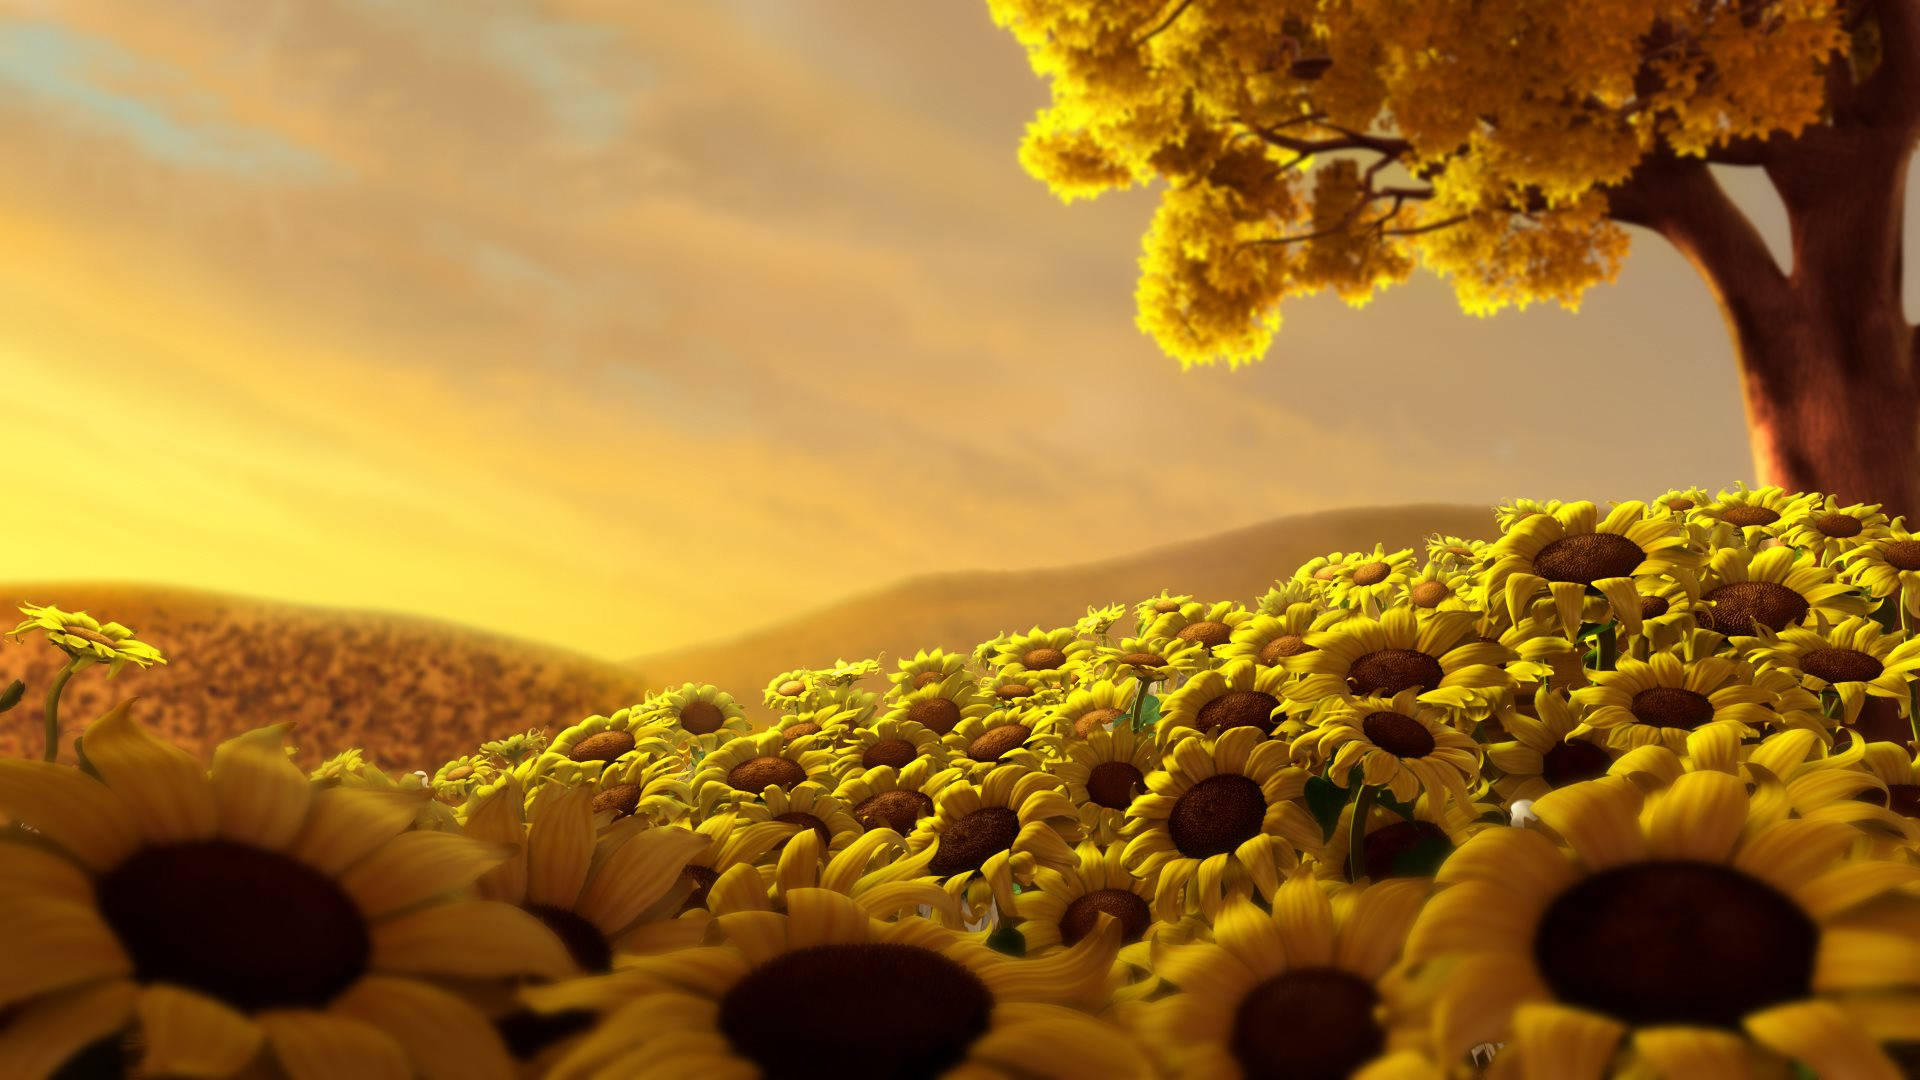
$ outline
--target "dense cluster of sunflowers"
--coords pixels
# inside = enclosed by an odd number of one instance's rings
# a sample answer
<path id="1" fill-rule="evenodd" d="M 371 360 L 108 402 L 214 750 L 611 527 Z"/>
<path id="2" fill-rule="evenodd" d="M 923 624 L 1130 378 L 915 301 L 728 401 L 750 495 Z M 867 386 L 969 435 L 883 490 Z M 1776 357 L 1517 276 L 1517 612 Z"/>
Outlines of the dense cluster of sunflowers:
<path id="1" fill-rule="evenodd" d="M 1913 1075 L 1920 1038 L 1920 772 L 1914 753 L 1920 538 L 1873 506 L 1744 486 L 1611 504 L 1518 501 L 1496 509 L 1497 542 L 1432 536 L 1424 550 L 1337 552 L 1304 565 L 1249 606 L 1170 594 L 1090 611 L 1076 626 L 1001 635 L 966 654 L 921 650 L 874 689 L 877 660 L 782 672 L 764 690 L 781 719 L 757 732 L 728 693 L 693 683 L 556 733 L 507 737 L 425 775 L 390 777 L 350 750 L 305 776 L 288 761 L 286 724 L 231 738 L 204 766 L 141 728 L 124 702 L 87 729 L 80 763 L 0 761 L 0 918 L 10 951 L 0 969 L 0 1075 L 334 1076 L 771 1077 L 1809 1077 L 1862 1080 Z"/>

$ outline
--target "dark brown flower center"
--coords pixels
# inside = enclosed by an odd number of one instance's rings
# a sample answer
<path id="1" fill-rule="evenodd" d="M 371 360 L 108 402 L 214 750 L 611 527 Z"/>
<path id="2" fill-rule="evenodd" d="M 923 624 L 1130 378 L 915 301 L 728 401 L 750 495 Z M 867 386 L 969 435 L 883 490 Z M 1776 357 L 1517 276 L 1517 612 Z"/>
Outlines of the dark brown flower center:
<path id="1" fill-rule="evenodd" d="M 1096 765 L 1090 770 L 1086 784 L 1089 800 L 1103 807 L 1123 811 L 1127 809 L 1138 791 L 1144 789 L 1144 776 L 1138 768 L 1126 761 L 1106 761 Z"/>
<path id="2" fill-rule="evenodd" d="M 1089 711 L 1083 714 L 1074 721 L 1073 730 L 1076 736 L 1084 739 L 1097 729 L 1103 729 L 1123 714 L 1122 710 L 1111 708 L 1103 708 Z"/>
<path id="3" fill-rule="evenodd" d="M 470 765 L 461 765 L 447 771 L 443 779 L 449 782 L 458 782 L 470 778 L 476 770 Z"/>
<path id="4" fill-rule="evenodd" d="M 1433 580 L 1417 582 L 1409 591 L 1409 597 L 1414 605 L 1424 608 L 1433 608 L 1449 596 L 1450 590 L 1444 583 Z"/>
<path id="5" fill-rule="evenodd" d="M 1042 647 L 1029 650 L 1021 662 L 1024 667 L 1031 670 L 1049 670 L 1058 668 L 1066 661 L 1066 654 L 1060 650 L 1049 647 Z"/>
<path id="6" fill-rule="evenodd" d="M 810 721 L 803 721 L 789 726 L 781 730 L 785 740 L 783 745 L 790 744 L 800 738 L 820 732 L 822 728 L 820 724 Z"/>
<path id="7" fill-rule="evenodd" d="M 1548 581 L 1590 584 L 1602 580 L 1629 576 L 1646 558 L 1645 551 L 1624 535 L 1603 532 L 1570 535 L 1546 544 L 1533 559 L 1534 573 Z"/>
<path id="8" fill-rule="evenodd" d="M 1451 840 L 1443 829 L 1431 822 L 1417 819 L 1412 821 L 1397 821 L 1368 833 L 1364 841 L 1363 872 L 1374 882 L 1397 876 L 1412 876 L 1396 872 L 1395 866 L 1400 857 L 1431 838 L 1436 838 L 1452 850 Z"/>
<path id="9" fill-rule="evenodd" d="M 65 625 L 59 632 L 65 636 L 77 637 L 91 642 L 112 647 L 117 645 L 116 640 L 100 632 L 79 625 Z"/>
<path id="10" fill-rule="evenodd" d="M 244 1013 L 274 1008 L 322 1009 L 366 972 L 371 950 L 368 928 L 354 901 L 332 878 L 283 853 L 225 840 L 199 840 L 142 847 L 95 882 L 97 908 L 131 960 L 138 983 L 167 982 L 206 994 Z"/>
<path id="11" fill-rule="evenodd" d="M 916 755 L 915 747 L 909 740 L 895 738 L 881 740 L 868 747 L 861 757 L 863 766 L 869 768 L 881 766 L 887 766 L 897 769 L 902 768 L 913 760 Z"/>
<path id="12" fill-rule="evenodd" d="M 1031 696 L 1034 690 L 1027 684 L 1015 682 L 1003 683 L 995 689 L 997 696 L 1003 699 L 1014 699 Z"/>
<path id="13" fill-rule="evenodd" d="M 917 701 L 909 707 L 907 715 L 909 719 L 926 727 L 938 735 L 948 734 L 961 718 L 961 708 L 951 699 L 936 696 Z"/>
<path id="14" fill-rule="evenodd" d="M 1352 581 L 1355 586 L 1368 586 L 1379 583 L 1387 578 L 1391 568 L 1387 562 L 1373 561 L 1361 565 L 1353 571 Z"/>
<path id="15" fill-rule="evenodd" d="M 1902 571 L 1920 571 L 1920 540 L 1895 540 L 1887 543 L 1882 552 L 1883 558 L 1894 569 Z"/>
<path id="16" fill-rule="evenodd" d="M 1729 636 L 1754 634 L 1752 624 L 1755 620 L 1777 632 L 1804 619 L 1809 609 L 1808 601 L 1798 592 L 1782 584 L 1762 581 L 1743 581 L 1724 584 L 1707 592 L 1702 599 L 1712 603 L 1714 630 Z"/>
<path id="17" fill-rule="evenodd" d="M 699 735 L 708 734 L 718 730 L 725 722 L 725 714 L 716 704 L 705 700 L 695 700 L 686 704 L 682 709 L 680 715 L 680 726 L 690 734 Z"/>
<path id="18" fill-rule="evenodd" d="M 972 760 L 983 762 L 997 761 L 1006 753 L 1024 744 L 1031 732 L 1027 726 L 1017 723 L 995 726 L 970 742 L 967 753 Z"/>
<path id="19" fill-rule="evenodd" d="M 758 795 L 770 784 L 788 790 L 808 777 L 804 768 L 790 759 L 776 756 L 759 756 L 736 765 L 728 773 L 728 783 L 737 790 Z"/>
<path id="20" fill-rule="evenodd" d="M 995 999 L 982 981 L 964 966 L 934 951 L 901 943 L 815 945 L 783 953 L 752 970 L 719 999 L 718 1027 L 737 1053 L 753 1062 L 764 1076 L 776 1078 L 827 1077 L 883 1077 L 933 1080 L 964 1060 L 969 1047 L 988 1030 Z"/>
<path id="21" fill-rule="evenodd" d="M 1557 788 L 1606 775 L 1612 760 L 1605 750 L 1582 738 L 1560 742 L 1543 755 L 1542 778 L 1552 787 Z"/>
<path id="22" fill-rule="evenodd" d="M 1660 596 L 1641 596 L 1639 600 L 1640 618 L 1644 621 L 1667 614 L 1670 608 L 1669 600 Z"/>
<path id="23" fill-rule="evenodd" d="M 934 875 L 943 876 L 978 870 L 988 858 L 999 852 L 1009 850 L 1018 836 L 1019 828 L 1018 814 L 1012 809 L 999 806 L 986 806 L 972 812 L 948 825 L 939 835 L 936 851 L 928 868 Z"/>
<path id="24" fill-rule="evenodd" d="M 635 748 L 636 740 L 631 733 L 624 731 L 603 731 L 587 737 L 576 744 L 569 753 L 570 760 L 577 762 L 599 761 L 611 762 Z"/>
<path id="25" fill-rule="evenodd" d="M 1366 716 L 1362 723 L 1362 731 L 1374 745 L 1398 758 L 1423 758 L 1435 749 L 1436 743 L 1430 731 L 1416 719 L 1394 711 L 1375 711 Z"/>
<path id="26" fill-rule="evenodd" d="M 1428 689 L 1437 688 L 1444 677 L 1444 670 L 1438 660 L 1425 653 L 1408 649 L 1391 648 L 1364 654 L 1350 664 L 1348 681 L 1356 695 L 1374 695 L 1391 697 L 1406 689 L 1417 687 Z"/>
<path id="27" fill-rule="evenodd" d="M 610 810 L 616 820 L 634 813 L 643 790 L 639 784 L 623 783 L 609 786 L 595 795 L 591 802 L 591 810 L 596 813 Z"/>
<path id="28" fill-rule="evenodd" d="M 1727 508 L 1720 515 L 1725 522 L 1741 527 L 1764 526 L 1778 521 L 1780 516 L 1777 512 L 1764 506 L 1750 505 L 1738 505 Z"/>
<path id="29" fill-rule="evenodd" d="M 865 829 L 890 828 L 904 836 L 913 831 L 918 819 L 933 814 L 935 807 L 932 798 L 917 790 L 897 789 L 880 793 L 863 800 L 854 808 L 854 816 Z"/>
<path id="30" fill-rule="evenodd" d="M 1140 940 L 1152 921 L 1151 910 L 1145 900 L 1130 890 L 1110 888 L 1092 891 L 1074 899 L 1067 907 L 1060 920 L 1059 929 L 1063 944 L 1071 947 L 1093 930 L 1101 913 L 1111 915 L 1121 924 L 1123 945 Z"/>
<path id="31" fill-rule="evenodd" d="M 703 908 L 712 885 L 717 881 L 719 874 L 710 867 L 695 865 L 687 865 L 681 872 L 681 877 L 693 883 L 693 890 L 682 904 L 681 913 L 692 910 Z"/>
<path id="32" fill-rule="evenodd" d="M 581 971 L 590 974 L 603 974 L 611 971 L 612 950 L 605 937 L 594 924 L 570 910 L 548 905 L 526 905 L 526 910 L 534 915 L 560 939 Z"/>
<path id="33" fill-rule="evenodd" d="M 1674 497 L 1665 500 L 1665 505 L 1670 509 L 1678 511 L 1685 511 L 1691 509 L 1695 506 L 1694 500 L 1684 497 Z"/>
<path id="34" fill-rule="evenodd" d="M 1257 690 L 1229 690 L 1202 704 L 1196 713 L 1196 725 L 1203 734 L 1212 734 L 1231 728 L 1245 726 L 1267 730 L 1272 724 L 1271 714 L 1281 703 L 1273 695 Z"/>
<path id="35" fill-rule="evenodd" d="M 1857 536 L 1864 530 L 1860 519 L 1850 515 L 1836 512 L 1827 514 L 1816 519 L 1815 526 L 1823 535 L 1838 538 L 1849 538 Z"/>
<path id="36" fill-rule="evenodd" d="M 791 679 L 782 683 L 777 689 L 777 693 L 784 696 L 798 696 L 804 692 L 805 684 L 801 680 Z"/>
<path id="37" fill-rule="evenodd" d="M 831 833 L 824 821 L 810 813 L 792 811 L 774 816 L 773 820 L 812 829 L 818 836 L 823 851 L 831 844 Z"/>
<path id="38" fill-rule="evenodd" d="M 1327 565 L 1315 570 L 1312 576 L 1317 580 L 1324 581 L 1332 581 L 1338 576 L 1338 572 L 1337 568 L 1331 565 Z"/>
<path id="39" fill-rule="evenodd" d="M 1181 629 L 1176 636 L 1180 639 L 1200 642 L 1211 648 L 1227 643 L 1231 640 L 1232 628 L 1225 623 L 1211 620 L 1194 622 Z"/>
<path id="40" fill-rule="evenodd" d="M 1201 780 L 1178 798 L 1168 817 L 1169 833 L 1177 849 L 1187 858 L 1200 858 L 1231 852 L 1260 832 L 1268 806 L 1260 784 L 1245 775 L 1222 773 Z"/>
<path id="41" fill-rule="evenodd" d="M 1121 666 L 1144 667 L 1152 668 L 1163 666 L 1166 662 L 1165 658 L 1155 653 L 1139 651 L 1122 654 L 1117 661 Z"/>
<path id="42" fill-rule="evenodd" d="M 1688 861 L 1649 861 L 1613 867 L 1579 881 L 1554 899 L 1540 918 L 1532 946 L 1539 971 L 1557 999 L 1641 1026 L 1692 1025 L 1740 1031 L 1742 1018 L 1765 1007 L 1809 997 L 1819 937 L 1818 925 L 1793 902 L 1768 884 L 1723 865 Z"/>
<path id="43" fill-rule="evenodd" d="M 1635 692 L 1628 709 L 1640 723 L 1653 727 L 1674 728 L 1691 731 L 1712 718 L 1715 709 L 1707 697 L 1687 689 L 1663 686 L 1658 686 Z"/>
<path id="44" fill-rule="evenodd" d="M 1385 1049 L 1385 1033 L 1373 1016 L 1380 997 L 1369 982 L 1343 970 L 1328 968 L 1301 968 L 1283 972 L 1256 985 L 1241 998 L 1235 1016 L 1229 1048 L 1247 1080 L 1344 1080 Z"/>
<path id="45" fill-rule="evenodd" d="M 914 678 L 911 684 L 911 689 L 918 689 L 931 684 L 937 684 L 944 681 L 945 676 L 939 670 L 929 670 L 918 673 Z"/>
<path id="46" fill-rule="evenodd" d="M 1301 654 L 1308 651 L 1314 651 L 1314 647 L 1307 644 L 1302 636 L 1291 634 L 1282 634 L 1277 636 L 1263 646 L 1258 655 L 1259 662 L 1266 666 L 1278 666 L 1283 658 Z"/>
<path id="47" fill-rule="evenodd" d="M 1801 667 L 1804 672 L 1831 683 L 1850 682 L 1868 682 L 1879 677 L 1884 670 L 1881 662 L 1870 654 L 1847 648 L 1822 648 L 1807 652 L 1802 658 Z"/>
<path id="48" fill-rule="evenodd" d="M 1178 611 L 1181 605 L 1179 601 L 1168 599 L 1162 599 L 1154 603 L 1153 610 L 1158 613 L 1164 614 Z"/>

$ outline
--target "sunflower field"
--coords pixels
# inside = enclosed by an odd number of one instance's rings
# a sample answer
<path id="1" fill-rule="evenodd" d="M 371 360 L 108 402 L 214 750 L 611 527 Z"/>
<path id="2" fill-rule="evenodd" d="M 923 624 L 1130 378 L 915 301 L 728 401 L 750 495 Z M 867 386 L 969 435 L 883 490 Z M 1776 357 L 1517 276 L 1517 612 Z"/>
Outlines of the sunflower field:
<path id="1" fill-rule="evenodd" d="M 47 688 L 48 760 L 0 759 L 0 1077 L 583 1078 L 1438 1078 L 1891 1080 L 1920 1074 L 1919 537 L 1871 505 L 1745 486 L 1608 504 L 1517 501 L 1495 509 L 1498 541 L 1431 536 L 1422 550 L 1335 552 L 1297 568 L 1250 604 L 1170 593 L 1090 610 L 1073 626 L 1005 633 L 970 650 L 781 671 L 762 691 L 781 719 L 757 731 L 729 693 L 690 683 L 557 731 L 508 734 L 430 772 L 389 774 L 349 746 L 309 774 L 290 761 L 290 723 L 231 737 L 204 763 L 149 733 L 127 699 L 61 747 L 55 686 Z M 123 626 L 52 608 L 25 608 L 23 624 L 83 666 L 165 660 Z"/>

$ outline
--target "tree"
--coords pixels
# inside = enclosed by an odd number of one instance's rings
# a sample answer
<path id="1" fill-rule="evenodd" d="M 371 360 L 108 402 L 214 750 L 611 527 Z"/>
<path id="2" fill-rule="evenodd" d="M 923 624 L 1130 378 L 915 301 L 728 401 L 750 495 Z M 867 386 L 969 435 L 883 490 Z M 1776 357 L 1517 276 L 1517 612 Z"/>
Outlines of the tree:
<path id="1" fill-rule="evenodd" d="M 1901 311 L 1902 214 L 1908 164 L 1920 139 L 1920 0 L 1084 0 L 988 0 L 993 19 L 1026 45 L 1035 73 L 1052 78 L 1052 102 L 1027 129 L 1020 160 L 1065 201 L 1160 178 L 1168 183 L 1143 244 L 1137 324 L 1184 365 L 1258 360 L 1279 328 L 1281 298 L 1331 288 L 1355 307 L 1410 275 L 1415 261 L 1451 279 L 1463 309 L 1476 316 L 1550 297 L 1574 311 L 1587 287 L 1616 278 L 1632 224 L 1658 233 L 1682 252 L 1710 285 L 1737 347 L 1755 467 L 1762 482 L 1828 493 L 1920 517 L 1920 336 Z M 1760 168 L 1778 192 L 1790 220 L 1793 263 L 1783 274 L 1755 228 L 1715 180 L 1708 163 Z"/>

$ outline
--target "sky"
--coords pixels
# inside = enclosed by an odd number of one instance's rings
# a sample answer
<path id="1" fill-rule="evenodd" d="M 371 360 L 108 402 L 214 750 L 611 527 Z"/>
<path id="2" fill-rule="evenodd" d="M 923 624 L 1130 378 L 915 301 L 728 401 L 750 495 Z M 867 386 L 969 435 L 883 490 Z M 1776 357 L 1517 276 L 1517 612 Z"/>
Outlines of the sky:
<path id="1" fill-rule="evenodd" d="M 1284 327 L 1262 364 L 1183 370 L 1134 326 L 1137 256 L 1158 192 L 1142 188 L 1065 205 L 1017 163 L 1019 137 L 1049 91 L 981 2 L 620 0 L 264 0 L 180 3 L 0 1 L 0 401 L 8 445 L 0 558 L 11 581 L 141 581 L 440 617 L 617 659 L 721 639 L 920 573 L 1078 564 L 1318 509 L 1414 502 L 1649 498 L 1672 486 L 1724 487 L 1751 476 L 1734 356 L 1706 285 L 1665 241 L 1639 230 L 1619 282 L 1590 291 L 1577 314 L 1547 303 L 1479 319 L 1462 314 L 1449 284 L 1422 271 L 1358 310 L 1329 295 L 1286 301 Z M 1768 188 L 1747 170 L 1717 170 L 1783 256 L 1786 224 Z"/>

